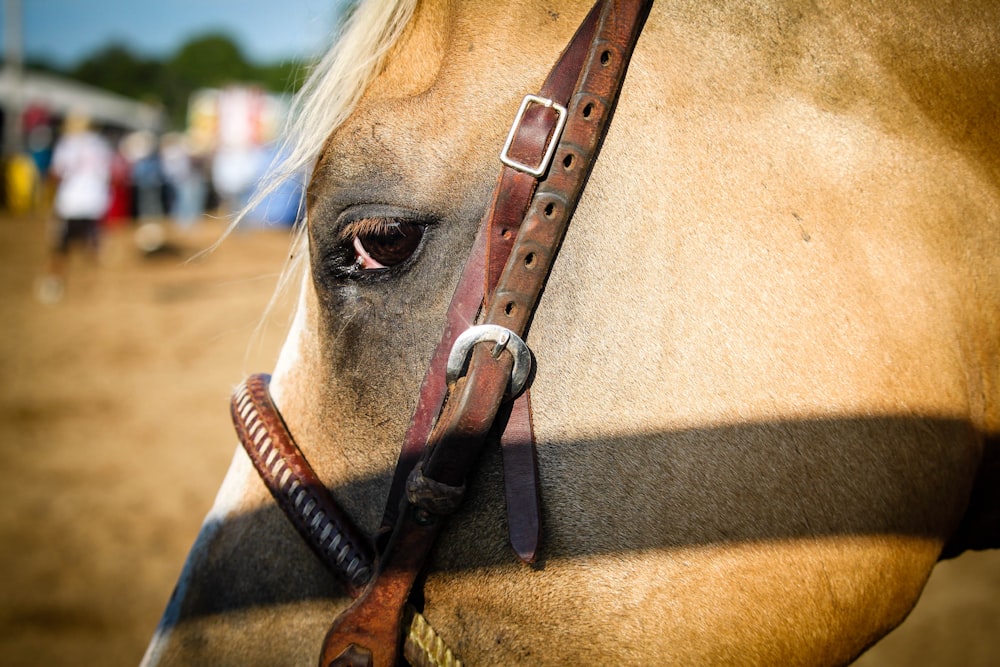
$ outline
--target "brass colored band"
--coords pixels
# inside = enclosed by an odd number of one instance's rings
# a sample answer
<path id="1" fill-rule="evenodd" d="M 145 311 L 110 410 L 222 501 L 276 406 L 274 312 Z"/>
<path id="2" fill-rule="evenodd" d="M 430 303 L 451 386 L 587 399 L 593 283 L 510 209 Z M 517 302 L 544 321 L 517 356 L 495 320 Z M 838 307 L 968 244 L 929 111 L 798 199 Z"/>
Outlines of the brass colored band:
<path id="1" fill-rule="evenodd" d="M 404 643 L 404 656 L 411 667 L 462 667 L 463 663 L 455 655 L 431 626 L 425 617 L 409 604 L 407 610 L 412 616 Z"/>

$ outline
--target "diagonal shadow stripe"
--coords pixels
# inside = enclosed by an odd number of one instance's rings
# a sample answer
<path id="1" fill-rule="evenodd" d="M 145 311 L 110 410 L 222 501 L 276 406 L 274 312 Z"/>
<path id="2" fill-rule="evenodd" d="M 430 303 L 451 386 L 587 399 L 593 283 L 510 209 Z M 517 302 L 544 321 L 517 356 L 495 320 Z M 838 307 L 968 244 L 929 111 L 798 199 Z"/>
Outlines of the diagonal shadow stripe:
<path id="1" fill-rule="evenodd" d="M 889 535 L 936 538 L 959 520 L 971 491 L 972 503 L 944 556 L 955 555 L 965 548 L 1000 548 L 1000 437 L 977 434 L 969 424 L 957 420 L 881 417 L 795 421 L 730 426 L 544 444 L 539 447 L 545 530 L 540 567 L 557 560 L 650 550 L 802 539 Z M 180 617 L 189 618 L 302 601 L 343 599 L 343 593 L 274 504 L 263 509 L 206 525 L 189 559 L 190 576 Z M 468 488 L 467 504 L 449 523 L 432 564 L 432 570 L 463 571 L 511 565 L 516 559 L 506 543 L 498 452 L 490 446 Z M 387 484 L 390 470 L 379 477 L 357 479 L 333 491 L 339 497 L 374 495 Z M 970 489 L 978 465 L 980 471 L 974 489 Z M 165 618 L 166 628 L 179 621 Z"/>

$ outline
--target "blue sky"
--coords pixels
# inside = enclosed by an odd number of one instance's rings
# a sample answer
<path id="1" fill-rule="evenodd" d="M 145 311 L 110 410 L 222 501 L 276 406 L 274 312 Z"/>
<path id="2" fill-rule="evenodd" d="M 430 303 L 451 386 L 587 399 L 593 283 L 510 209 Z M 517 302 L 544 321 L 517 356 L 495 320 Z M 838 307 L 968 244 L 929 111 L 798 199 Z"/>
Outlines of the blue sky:
<path id="1" fill-rule="evenodd" d="M 291 58 L 307 58 L 313 56 L 329 42 L 329 35 L 347 0 L 21 0 L 24 50 L 27 58 L 40 57 L 60 65 L 69 65 L 111 42 L 124 43 L 137 53 L 152 56 L 168 55 L 192 36 L 211 31 L 222 31 L 233 37 L 249 60 L 265 63 Z"/>

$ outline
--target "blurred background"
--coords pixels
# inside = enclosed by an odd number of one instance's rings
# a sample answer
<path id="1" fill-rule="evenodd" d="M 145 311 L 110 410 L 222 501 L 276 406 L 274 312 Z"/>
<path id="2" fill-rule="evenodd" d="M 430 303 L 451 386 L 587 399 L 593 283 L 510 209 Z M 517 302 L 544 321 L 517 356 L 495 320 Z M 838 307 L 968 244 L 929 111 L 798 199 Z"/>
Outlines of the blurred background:
<path id="1" fill-rule="evenodd" d="M 225 0 L 137 3 L 126 0 L 3 0 L 3 69 L 0 83 L 4 176 L 0 193 L 7 210 L 19 214 L 45 205 L 45 177 L 50 171 L 53 151 L 70 117 L 85 117 L 115 151 L 114 194 L 105 222 L 168 216 L 178 223 L 189 223 L 206 210 L 241 208 L 252 195 L 253 184 L 274 159 L 275 141 L 287 114 L 289 97 L 301 86 L 311 58 L 323 50 L 345 10 L 347 0 L 291 0 L 283 2 Z M 293 225 L 296 212 L 283 210 L 277 201 L 253 216 Z"/>
<path id="2" fill-rule="evenodd" d="M 0 665 L 137 665 L 152 635 L 195 536 L 224 475 L 236 444 L 228 413 L 229 392 L 247 373 L 271 370 L 287 326 L 291 305 L 281 302 L 263 317 L 289 253 L 290 235 L 298 222 L 303 175 L 293 175 L 247 214 L 245 222 L 214 251 L 202 253 L 223 236 L 235 212 L 247 205 L 273 158 L 290 99 L 307 74 L 310 62 L 325 51 L 348 5 L 342 0 L 0 0 L 3 66 L 0 77 L 0 439 L 2 501 L 0 511 Z"/>
<path id="3" fill-rule="evenodd" d="M 250 210 L 243 225 L 211 253 L 202 253 L 223 235 L 234 214 L 252 200 L 277 152 L 277 138 L 292 96 L 348 9 L 348 0 L 2 0 L 3 69 L 0 73 L 0 396 L 0 572 L 0 665 L 134 665 L 139 662 L 235 448 L 228 412 L 229 391 L 246 373 L 271 370 L 290 315 L 290 298 L 267 308 L 288 254 L 290 233 L 301 220 L 299 205 L 305 175 L 295 173 Z M 1000 656 L 1000 561 L 995 553 L 973 553 L 939 565 L 920 604 L 905 624 L 859 662 L 863 665 L 996 665 Z M 98 173 L 74 173 L 72 155 L 100 165 Z M 92 203 L 80 220 L 60 198 Z"/>

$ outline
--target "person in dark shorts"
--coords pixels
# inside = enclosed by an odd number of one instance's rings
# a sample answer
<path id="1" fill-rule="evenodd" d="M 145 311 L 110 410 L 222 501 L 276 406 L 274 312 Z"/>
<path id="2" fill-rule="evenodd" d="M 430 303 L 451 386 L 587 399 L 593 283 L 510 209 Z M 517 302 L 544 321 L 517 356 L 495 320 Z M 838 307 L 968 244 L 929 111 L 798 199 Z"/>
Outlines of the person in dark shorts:
<path id="1" fill-rule="evenodd" d="M 54 148 L 50 174 L 56 183 L 54 207 L 57 228 L 46 274 L 40 279 L 36 288 L 36 297 L 45 304 L 59 301 L 63 296 L 69 252 L 74 245 L 81 245 L 96 257 L 99 241 L 99 225 L 110 204 L 110 185 L 113 153 L 107 142 L 90 128 L 89 120 L 80 114 L 70 114 L 65 121 L 63 135 Z"/>

